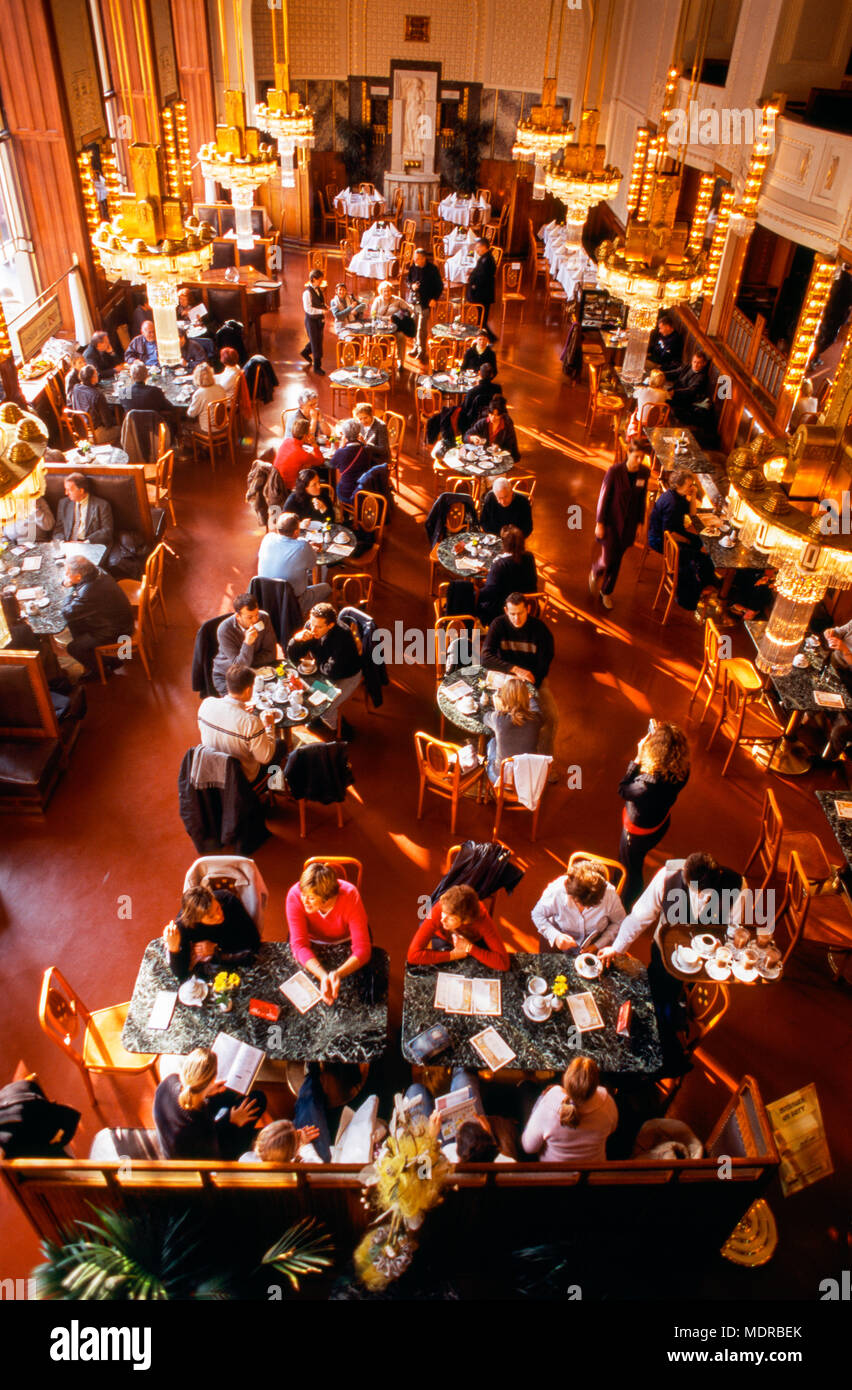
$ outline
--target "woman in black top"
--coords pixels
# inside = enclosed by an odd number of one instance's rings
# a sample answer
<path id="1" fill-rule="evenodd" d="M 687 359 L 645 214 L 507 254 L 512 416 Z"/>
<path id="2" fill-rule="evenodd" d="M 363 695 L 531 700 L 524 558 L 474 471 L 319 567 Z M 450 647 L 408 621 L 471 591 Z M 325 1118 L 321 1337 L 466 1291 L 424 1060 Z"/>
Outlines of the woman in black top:
<path id="1" fill-rule="evenodd" d="M 671 809 L 688 778 L 690 765 L 688 743 L 682 730 L 676 724 L 652 721 L 649 732 L 639 743 L 636 757 L 629 765 L 619 785 L 619 793 L 625 801 L 622 817 L 623 825 L 618 858 L 628 873 L 622 897 L 629 912 L 643 890 L 643 868 L 645 857 L 663 838 L 669 827 Z"/>
<path id="2" fill-rule="evenodd" d="M 207 962 L 234 964 L 251 962 L 261 944 L 258 928 L 238 897 L 226 890 L 214 890 L 200 886 L 184 892 L 180 915 L 165 928 L 164 936 L 169 966 L 180 979 L 186 979 L 197 965 Z"/>
<path id="3" fill-rule="evenodd" d="M 517 526 L 505 525 L 499 531 L 504 551 L 493 560 L 484 585 L 477 599 L 476 616 L 487 626 L 502 612 L 507 597 L 513 592 L 532 593 L 537 591 L 537 571 L 533 555 L 526 550 L 523 532 Z"/>
<path id="4" fill-rule="evenodd" d="M 334 521 L 333 509 L 321 494 L 319 474 L 313 469 L 306 468 L 300 471 L 298 475 L 296 485 L 285 501 L 284 511 L 297 514 L 301 520 Z"/>
<path id="5" fill-rule="evenodd" d="M 185 1057 L 179 1074 L 166 1077 L 157 1087 L 153 1107 L 153 1117 L 163 1158 L 190 1160 L 234 1160 L 251 1146 L 253 1128 L 266 1110 L 266 1096 L 259 1090 L 244 1098 L 216 1080 L 218 1067 L 216 1055 L 208 1047 L 199 1047 Z"/>
<path id="6" fill-rule="evenodd" d="M 466 442 L 481 443 L 487 447 L 496 446 L 510 454 L 514 462 L 519 462 L 520 456 L 514 424 L 509 416 L 505 397 L 501 394 L 495 394 L 491 400 L 486 413 L 476 420 L 465 435 Z"/>

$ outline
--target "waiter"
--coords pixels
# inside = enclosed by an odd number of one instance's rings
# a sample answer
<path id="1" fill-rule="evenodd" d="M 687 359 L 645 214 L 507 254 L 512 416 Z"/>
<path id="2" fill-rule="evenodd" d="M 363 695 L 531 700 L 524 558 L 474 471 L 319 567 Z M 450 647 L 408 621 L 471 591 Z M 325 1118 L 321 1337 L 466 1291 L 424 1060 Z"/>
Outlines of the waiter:
<path id="1" fill-rule="evenodd" d="M 595 537 L 601 544 L 601 553 L 590 571 L 589 588 L 593 597 L 599 596 L 605 609 L 612 609 L 613 603 L 611 598 L 624 554 L 633 545 L 637 529 L 644 519 L 650 469 L 644 462 L 644 450 L 638 444 L 632 443 L 628 446 L 626 460 L 611 466 L 605 474 L 599 496 L 596 518 Z"/>
<path id="2" fill-rule="evenodd" d="M 322 365 L 324 318 L 328 311 L 322 289 L 324 281 L 322 270 L 314 269 L 310 274 L 303 293 L 302 299 L 308 341 L 302 351 L 302 356 L 318 375 L 325 375 Z"/>
<path id="3" fill-rule="evenodd" d="M 490 342 L 495 342 L 496 336 L 488 326 L 488 317 L 496 296 L 496 263 L 489 242 L 481 238 L 476 245 L 477 258 L 467 283 L 467 302 L 483 305 L 483 316 L 482 327 Z"/>
<path id="4" fill-rule="evenodd" d="M 414 254 L 414 261 L 407 274 L 407 283 L 410 297 L 417 310 L 417 347 L 412 356 L 424 363 L 428 359 L 428 340 L 431 310 L 433 303 L 440 299 L 444 289 L 443 280 L 438 269 L 430 259 L 426 250 L 418 247 Z"/>

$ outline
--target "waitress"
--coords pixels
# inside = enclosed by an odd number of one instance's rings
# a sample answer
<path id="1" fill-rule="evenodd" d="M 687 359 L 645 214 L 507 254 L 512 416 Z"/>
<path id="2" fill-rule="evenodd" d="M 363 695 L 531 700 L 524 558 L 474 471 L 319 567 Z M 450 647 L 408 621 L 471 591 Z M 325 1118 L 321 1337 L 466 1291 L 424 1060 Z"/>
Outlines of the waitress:
<path id="1" fill-rule="evenodd" d="M 669 828 L 671 809 L 689 777 L 690 764 L 688 743 L 682 730 L 675 724 L 651 720 L 648 734 L 639 743 L 635 759 L 631 761 L 619 785 L 619 793 L 624 800 L 619 858 L 628 873 L 622 898 L 629 912 L 643 891 L 643 867 L 646 856 L 664 837 Z"/>

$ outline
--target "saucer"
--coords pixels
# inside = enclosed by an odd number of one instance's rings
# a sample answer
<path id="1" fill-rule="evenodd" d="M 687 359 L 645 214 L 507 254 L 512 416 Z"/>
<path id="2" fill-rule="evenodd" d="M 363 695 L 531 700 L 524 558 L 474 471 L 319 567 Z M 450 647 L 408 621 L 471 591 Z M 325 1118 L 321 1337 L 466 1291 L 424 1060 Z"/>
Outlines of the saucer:
<path id="1" fill-rule="evenodd" d="M 793 665 L 798 668 L 808 668 L 810 664 L 808 657 L 801 653 L 800 653 L 793 657 Z"/>
<path id="2" fill-rule="evenodd" d="M 203 982 L 193 977 L 182 984 L 178 991 L 178 997 L 185 1006 L 192 1007 L 200 1007 L 207 998 L 208 986 Z"/>
<path id="3" fill-rule="evenodd" d="M 671 961 L 675 968 L 683 973 L 690 974 L 698 973 L 701 969 L 704 962 L 699 960 L 693 966 L 682 962 L 680 956 L 680 950 L 677 946 L 671 955 Z"/>
<path id="4" fill-rule="evenodd" d="M 762 979 L 769 980 L 775 980 L 779 978 L 782 973 L 783 968 L 780 963 L 772 967 L 760 963 L 756 968 L 757 972 Z"/>
<path id="5" fill-rule="evenodd" d="M 719 944 L 718 938 L 707 933 L 698 935 L 692 938 L 691 944 L 693 949 L 697 951 L 699 955 L 706 958 L 712 955 L 715 951 Z"/>
<path id="6" fill-rule="evenodd" d="M 549 1005 L 546 1013 L 541 1016 L 532 1013 L 528 1007 L 529 1003 L 529 997 L 523 1001 L 522 1009 L 526 1018 L 532 1022 L 539 1023 L 548 1021 L 551 1013 L 551 1006 Z M 536 996 L 540 998 L 543 996 Z"/>
<path id="7" fill-rule="evenodd" d="M 598 957 L 590 953 L 583 953 L 577 957 L 573 963 L 577 973 L 584 979 L 591 980 L 598 978 L 602 971 L 602 962 Z"/>
<path id="8" fill-rule="evenodd" d="M 735 978 L 741 982 L 746 983 L 753 983 L 758 977 L 758 967 L 746 967 L 742 962 L 734 961 L 732 965 L 732 970 Z"/>
<path id="9" fill-rule="evenodd" d="M 297 709 L 292 709 L 288 706 L 286 711 L 287 717 L 292 721 L 297 721 L 303 719 L 308 713 L 307 709 L 304 705 L 300 705 Z M 280 717 L 283 720 L 284 714 L 279 711 Z M 275 722 L 280 722 L 277 718 Z"/>
<path id="10" fill-rule="evenodd" d="M 711 959 L 704 962 L 705 969 L 709 978 L 718 982 L 724 981 L 730 978 L 732 967 L 727 964 L 721 964 Z"/>

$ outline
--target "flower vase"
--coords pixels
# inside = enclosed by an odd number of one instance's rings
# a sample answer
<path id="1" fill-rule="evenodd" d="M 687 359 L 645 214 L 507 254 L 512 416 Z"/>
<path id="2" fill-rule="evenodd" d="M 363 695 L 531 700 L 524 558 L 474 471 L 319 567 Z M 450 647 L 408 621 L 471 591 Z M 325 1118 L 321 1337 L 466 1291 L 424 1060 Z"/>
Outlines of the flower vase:
<path id="1" fill-rule="evenodd" d="M 227 1013 L 231 1012 L 233 1005 L 233 1001 L 230 994 L 222 994 L 216 996 L 218 1008 L 220 1012 Z"/>

